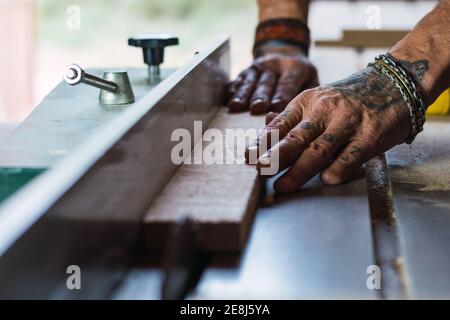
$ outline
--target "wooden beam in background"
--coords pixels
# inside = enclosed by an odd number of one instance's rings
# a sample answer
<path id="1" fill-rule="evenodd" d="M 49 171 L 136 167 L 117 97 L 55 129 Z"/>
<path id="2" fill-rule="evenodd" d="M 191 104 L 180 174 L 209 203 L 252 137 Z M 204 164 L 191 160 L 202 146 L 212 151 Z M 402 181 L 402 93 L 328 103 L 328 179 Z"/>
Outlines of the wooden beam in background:
<path id="1" fill-rule="evenodd" d="M 389 48 L 408 34 L 409 30 L 343 30 L 342 38 L 337 40 L 318 40 L 314 42 L 317 47 L 351 47 L 359 49 L 370 48 Z"/>

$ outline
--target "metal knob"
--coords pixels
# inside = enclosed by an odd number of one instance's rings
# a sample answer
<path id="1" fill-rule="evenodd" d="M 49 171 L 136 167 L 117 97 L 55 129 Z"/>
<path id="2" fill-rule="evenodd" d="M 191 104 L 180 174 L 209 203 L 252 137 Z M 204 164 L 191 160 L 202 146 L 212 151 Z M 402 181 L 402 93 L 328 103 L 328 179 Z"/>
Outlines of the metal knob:
<path id="1" fill-rule="evenodd" d="M 113 72 L 104 72 L 103 79 L 94 75 L 87 73 L 77 64 L 73 64 L 68 67 L 64 76 L 65 82 L 73 86 L 82 83 L 101 89 L 99 99 L 100 103 L 104 105 L 114 105 L 129 104 L 134 102 L 135 98 L 127 72 L 123 71 Z"/>
<path id="2" fill-rule="evenodd" d="M 133 37 L 128 40 L 128 44 L 131 46 L 140 47 L 143 49 L 144 61 L 148 66 L 150 80 L 153 81 L 160 79 L 160 70 L 159 65 L 163 63 L 164 59 L 164 50 L 166 46 L 178 45 L 179 41 L 178 38 L 170 35 L 158 34 L 154 34 L 152 35 L 145 35 Z"/>

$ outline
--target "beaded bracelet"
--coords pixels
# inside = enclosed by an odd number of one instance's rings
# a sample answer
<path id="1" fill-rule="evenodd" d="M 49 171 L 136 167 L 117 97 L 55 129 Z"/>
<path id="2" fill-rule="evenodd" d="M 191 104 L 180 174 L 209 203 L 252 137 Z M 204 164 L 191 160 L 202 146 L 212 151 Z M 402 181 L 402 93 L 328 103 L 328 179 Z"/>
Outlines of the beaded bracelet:
<path id="1" fill-rule="evenodd" d="M 408 107 L 411 125 L 411 132 L 405 141 L 407 144 L 411 144 L 414 140 L 418 133 L 422 131 L 426 119 L 425 116 L 426 109 L 422 98 L 418 90 L 416 85 L 407 71 L 402 68 L 397 62 L 385 55 L 381 55 L 375 58 L 375 62 L 369 64 L 368 66 L 373 68 L 390 78 L 390 79 L 399 90 Z"/>

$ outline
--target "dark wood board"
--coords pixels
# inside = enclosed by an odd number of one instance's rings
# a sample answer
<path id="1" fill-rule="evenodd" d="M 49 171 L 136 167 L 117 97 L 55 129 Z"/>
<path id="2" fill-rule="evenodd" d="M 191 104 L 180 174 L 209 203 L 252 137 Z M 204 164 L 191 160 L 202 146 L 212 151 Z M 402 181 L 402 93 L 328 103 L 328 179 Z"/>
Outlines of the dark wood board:
<path id="1" fill-rule="evenodd" d="M 186 217 L 191 218 L 198 228 L 199 238 L 204 249 L 210 251 L 240 251 L 244 246 L 247 236 L 249 226 L 255 210 L 261 187 L 261 180 L 255 167 L 244 163 L 244 143 L 237 148 L 228 151 L 234 155 L 235 163 L 231 164 L 207 164 L 200 160 L 201 164 L 183 164 L 176 174 L 156 199 L 144 219 L 142 238 L 142 245 L 144 250 L 163 250 L 166 246 L 170 236 L 171 228 Z M 224 155 L 223 160 L 225 160 L 226 134 L 226 129 L 243 129 L 241 137 L 245 137 L 245 130 L 258 130 L 264 128 L 264 116 L 253 116 L 248 113 L 229 114 L 224 107 L 209 128 L 219 129 L 224 135 L 224 139 L 219 142 L 214 140 L 209 143 L 198 141 L 194 149 L 198 149 L 198 144 L 203 144 L 203 150 L 214 145 L 216 151 Z M 196 153 L 196 157 L 201 157 L 201 153 Z M 246 141 L 239 138 L 241 143 Z"/>

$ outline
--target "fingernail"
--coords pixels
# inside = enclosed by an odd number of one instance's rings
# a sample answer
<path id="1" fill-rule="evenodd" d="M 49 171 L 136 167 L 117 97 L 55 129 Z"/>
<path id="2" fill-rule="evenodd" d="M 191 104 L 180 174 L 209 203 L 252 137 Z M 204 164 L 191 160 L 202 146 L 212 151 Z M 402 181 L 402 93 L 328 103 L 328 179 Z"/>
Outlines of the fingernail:
<path id="1" fill-rule="evenodd" d="M 269 108 L 269 103 L 263 99 L 262 98 L 258 98 L 258 99 L 253 100 L 251 106 L 250 105 L 250 110 L 251 114 L 256 115 L 258 115 L 267 112 Z"/>
<path id="2" fill-rule="evenodd" d="M 261 167 L 265 168 L 266 167 L 270 167 L 271 165 L 271 161 L 270 157 L 265 156 L 258 158 L 258 166 Z"/>
<path id="3" fill-rule="evenodd" d="M 228 106 L 233 113 L 233 111 L 235 112 L 242 111 L 244 108 L 244 103 L 242 98 L 238 97 L 234 97 L 228 104 Z"/>
<path id="4" fill-rule="evenodd" d="M 275 98 L 271 100 L 272 105 L 273 104 L 277 104 L 282 102 L 283 101 L 279 98 Z"/>

